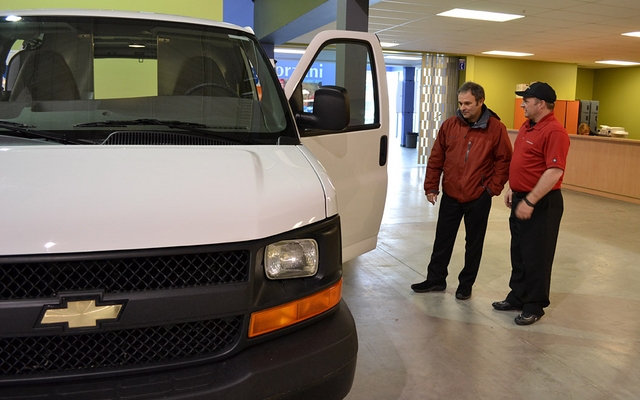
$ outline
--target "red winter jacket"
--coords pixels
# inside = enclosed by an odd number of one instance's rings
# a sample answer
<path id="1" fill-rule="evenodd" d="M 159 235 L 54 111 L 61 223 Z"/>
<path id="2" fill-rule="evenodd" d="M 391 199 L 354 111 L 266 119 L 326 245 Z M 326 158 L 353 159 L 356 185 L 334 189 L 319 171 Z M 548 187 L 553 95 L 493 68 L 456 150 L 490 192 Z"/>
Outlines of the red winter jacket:
<path id="1" fill-rule="evenodd" d="M 480 119 L 471 127 L 464 119 L 459 111 L 452 117 L 446 120 L 440 128 L 429 157 L 424 184 L 425 193 L 439 193 L 440 179 L 442 174 L 442 188 L 447 195 L 462 203 L 476 200 L 486 191 L 492 196 L 499 195 L 508 179 L 509 169 L 512 153 L 512 146 L 506 128 L 497 115 L 483 105 L 483 113 Z"/>

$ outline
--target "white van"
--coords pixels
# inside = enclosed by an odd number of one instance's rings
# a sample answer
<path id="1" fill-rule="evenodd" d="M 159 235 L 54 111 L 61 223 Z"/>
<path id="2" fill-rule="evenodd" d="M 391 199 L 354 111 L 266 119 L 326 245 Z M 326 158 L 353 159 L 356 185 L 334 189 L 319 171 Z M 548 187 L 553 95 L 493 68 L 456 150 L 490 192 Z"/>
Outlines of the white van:
<path id="1" fill-rule="evenodd" d="M 219 22 L 158 14 L 91 10 L 28 10 L 0 12 L 0 65 L 2 76 L 0 114 L 0 398 L 77 399 L 244 399 L 277 398 L 329 399 L 345 397 L 351 387 L 356 367 L 357 337 L 352 315 L 341 297 L 343 262 L 375 247 L 386 195 L 387 179 L 388 112 L 384 62 L 376 36 L 366 33 L 325 31 L 312 42 L 283 90 L 271 62 L 250 30 Z M 325 68 L 320 82 L 310 68 Z"/>

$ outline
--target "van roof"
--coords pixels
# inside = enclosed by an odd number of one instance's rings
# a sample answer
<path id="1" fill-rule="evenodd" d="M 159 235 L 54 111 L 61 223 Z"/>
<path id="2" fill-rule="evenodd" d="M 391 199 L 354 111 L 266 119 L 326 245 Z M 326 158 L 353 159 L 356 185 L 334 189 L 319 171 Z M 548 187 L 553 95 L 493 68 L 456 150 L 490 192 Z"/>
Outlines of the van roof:
<path id="1" fill-rule="evenodd" d="M 13 10 L 0 10 L 0 17 L 5 17 L 10 15 L 23 16 L 73 16 L 121 18 L 166 21 L 188 23 L 193 24 L 214 26 L 244 31 L 253 34 L 253 30 L 249 27 L 241 27 L 237 25 L 220 21 L 176 15 L 142 11 L 126 11 L 114 10 L 92 9 L 75 9 L 61 8 L 59 9 L 35 9 Z"/>

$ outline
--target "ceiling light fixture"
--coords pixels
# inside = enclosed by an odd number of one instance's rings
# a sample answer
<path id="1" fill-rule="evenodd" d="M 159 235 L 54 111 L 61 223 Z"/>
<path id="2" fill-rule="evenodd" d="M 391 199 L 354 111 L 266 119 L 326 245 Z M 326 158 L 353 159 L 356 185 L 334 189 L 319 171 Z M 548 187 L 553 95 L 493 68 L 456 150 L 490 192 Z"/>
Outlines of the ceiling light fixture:
<path id="1" fill-rule="evenodd" d="M 638 31 L 634 31 L 636 32 L 632 32 L 622 33 L 623 36 L 638 37 L 640 37 L 640 32 Z"/>
<path id="2" fill-rule="evenodd" d="M 603 64 L 613 65 L 624 66 L 633 66 L 640 65 L 640 63 L 638 62 L 623 61 L 613 60 L 604 60 L 600 61 L 595 61 L 596 63 Z"/>
<path id="3" fill-rule="evenodd" d="M 524 18 L 524 15 L 520 15 L 501 13 L 490 12 L 474 10 L 462 9 L 456 8 L 451 10 L 437 14 L 439 16 L 479 20 L 497 22 L 503 22 L 521 18 Z"/>
<path id="4" fill-rule="evenodd" d="M 482 54 L 491 55 L 509 56 L 518 57 L 532 56 L 535 54 L 529 53 L 518 52 L 504 51 L 495 50 L 491 51 L 482 52 Z"/>
<path id="5" fill-rule="evenodd" d="M 5 20 L 9 22 L 16 22 L 21 20 L 22 18 L 22 17 L 14 15 L 10 15 L 5 17 Z"/>
<path id="6" fill-rule="evenodd" d="M 384 55 L 384 58 L 387 59 L 399 60 L 414 61 L 418 61 L 422 60 L 422 57 L 418 56 L 411 56 L 393 55 Z"/>
<path id="7" fill-rule="evenodd" d="M 380 42 L 380 44 L 383 48 L 387 48 L 394 47 L 399 45 L 399 43 L 395 42 Z"/>
<path id="8" fill-rule="evenodd" d="M 304 54 L 305 52 L 305 50 L 304 49 L 284 48 L 275 48 L 274 51 L 275 53 L 292 54 Z"/>

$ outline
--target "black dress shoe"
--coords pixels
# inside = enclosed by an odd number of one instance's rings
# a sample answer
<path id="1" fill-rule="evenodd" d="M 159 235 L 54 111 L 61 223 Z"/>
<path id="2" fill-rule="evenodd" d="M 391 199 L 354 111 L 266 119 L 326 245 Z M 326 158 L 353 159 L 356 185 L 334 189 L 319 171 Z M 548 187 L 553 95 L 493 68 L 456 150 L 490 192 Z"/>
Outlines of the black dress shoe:
<path id="1" fill-rule="evenodd" d="M 419 293 L 431 292 L 436 291 L 443 291 L 446 289 L 446 285 L 439 285 L 425 280 L 423 282 L 411 285 L 411 289 L 416 292 Z"/>
<path id="2" fill-rule="evenodd" d="M 462 300 L 466 300 L 470 298 L 472 293 L 472 288 L 470 287 L 461 287 L 459 286 L 456 291 L 455 295 L 457 299 Z"/>
<path id="3" fill-rule="evenodd" d="M 515 306 L 514 306 L 505 300 L 501 301 L 497 301 L 492 303 L 493 308 L 500 311 L 506 311 L 517 310 L 521 309 Z"/>
<path id="4" fill-rule="evenodd" d="M 517 316 L 516 316 L 514 322 L 518 325 L 530 325 L 534 323 L 540 319 L 541 317 L 536 315 L 523 312 Z"/>

